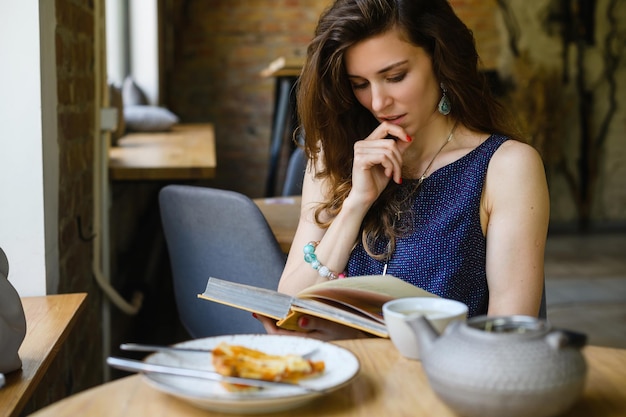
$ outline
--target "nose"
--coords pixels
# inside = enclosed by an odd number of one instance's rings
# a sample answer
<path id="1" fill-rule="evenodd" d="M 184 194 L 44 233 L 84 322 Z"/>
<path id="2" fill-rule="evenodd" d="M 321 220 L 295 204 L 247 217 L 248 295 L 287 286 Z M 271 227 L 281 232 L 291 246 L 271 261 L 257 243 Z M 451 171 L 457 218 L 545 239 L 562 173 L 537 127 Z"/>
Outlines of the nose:
<path id="1" fill-rule="evenodd" d="M 372 110 L 376 113 L 380 112 L 390 105 L 392 101 L 392 97 L 389 95 L 384 87 L 378 84 L 371 86 L 371 102 Z"/>

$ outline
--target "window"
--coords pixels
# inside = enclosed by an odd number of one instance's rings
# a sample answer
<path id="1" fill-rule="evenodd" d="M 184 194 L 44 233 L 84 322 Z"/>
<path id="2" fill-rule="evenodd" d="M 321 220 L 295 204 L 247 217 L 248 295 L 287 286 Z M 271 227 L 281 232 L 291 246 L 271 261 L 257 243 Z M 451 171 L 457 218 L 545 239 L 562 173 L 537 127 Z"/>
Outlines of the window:
<path id="1" fill-rule="evenodd" d="M 107 68 L 109 82 L 120 86 L 127 75 L 132 77 L 147 96 L 149 104 L 156 105 L 160 102 L 159 87 L 158 0 L 106 0 Z"/>

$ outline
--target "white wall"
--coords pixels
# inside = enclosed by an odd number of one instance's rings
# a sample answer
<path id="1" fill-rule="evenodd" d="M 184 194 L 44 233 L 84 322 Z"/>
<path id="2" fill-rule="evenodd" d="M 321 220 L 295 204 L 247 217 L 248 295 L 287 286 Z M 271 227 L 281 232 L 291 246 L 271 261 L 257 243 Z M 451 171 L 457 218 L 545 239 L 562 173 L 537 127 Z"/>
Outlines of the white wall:
<path id="1" fill-rule="evenodd" d="M 159 104 L 159 82 L 158 39 L 158 9 L 157 0 L 131 0 L 129 4 L 130 8 L 129 12 L 130 16 L 130 68 L 131 74 L 139 86 L 145 93 L 150 104 L 155 105 Z"/>
<path id="2" fill-rule="evenodd" d="M 56 53 L 55 41 L 56 37 L 56 23 L 55 2 L 47 0 L 39 0 L 40 8 L 39 14 L 40 32 L 41 77 L 42 123 L 43 166 L 44 200 L 46 282 L 47 294 L 57 294 L 60 279 L 59 262 L 59 217 L 58 208 L 60 176 L 59 171 L 59 156 L 57 114 L 58 97 L 57 92 Z"/>
<path id="3" fill-rule="evenodd" d="M 107 67 L 108 81 L 121 86 L 126 75 L 127 68 L 125 48 L 120 46 L 125 44 L 125 40 L 128 36 L 125 31 L 125 14 L 123 0 L 105 0 L 106 28 Z"/>
<path id="4" fill-rule="evenodd" d="M 158 5 L 156 0 L 128 0 L 127 6 L 124 0 L 106 0 L 106 21 L 107 61 L 108 81 L 121 85 L 126 75 L 130 74 L 145 94 L 150 104 L 158 105 L 160 100 L 159 91 Z M 128 28 L 125 27 L 126 13 L 128 13 Z"/>
<path id="5" fill-rule="evenodd" d="M 40 4 L 35 1 L 2 1 L 0 5 L 0 55 L 3 65 L 0 65 L 0 123 L 2 129 L 0 136 L 0 245 L 7 254 L 10 266 L 9 278 L 21 296 L 46 295 L 46 252 L 43 167 L 44 163 L 42 102 L 42 80 L 40 46 Z M 45 155 L 51 158 L 53 167 L 55 155 Z M 56 191 L 49 188 L 48 194 Z M 52 259 L 53 264 L 59 261 Z"/>

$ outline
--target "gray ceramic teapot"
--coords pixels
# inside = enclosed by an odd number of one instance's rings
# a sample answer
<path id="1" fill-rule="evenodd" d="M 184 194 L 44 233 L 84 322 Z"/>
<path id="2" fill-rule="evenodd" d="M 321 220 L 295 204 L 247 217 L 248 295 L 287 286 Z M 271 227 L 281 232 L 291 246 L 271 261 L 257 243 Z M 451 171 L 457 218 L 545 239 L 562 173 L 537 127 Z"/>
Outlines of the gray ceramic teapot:
<path id="1" fill-rule="evenodd" d="M 447 405 L 461 416 L 475 417 L 514 417 L 521 416 L 548 417 L 558 415 L 574 404 L 584 388 L 586 372 L 586 364 L 580 350 L 587 340 L 585 335 L 562 330 L 553 329 L 547 321 L 525 316 L 508 316 L 496 317 L 480 316 L 464 321 L 452 322 L 440 336 L 422 315 L 412 315 L 405 319 L 416 335 L 419 345 L 422 364 L 432 388 Z"/>

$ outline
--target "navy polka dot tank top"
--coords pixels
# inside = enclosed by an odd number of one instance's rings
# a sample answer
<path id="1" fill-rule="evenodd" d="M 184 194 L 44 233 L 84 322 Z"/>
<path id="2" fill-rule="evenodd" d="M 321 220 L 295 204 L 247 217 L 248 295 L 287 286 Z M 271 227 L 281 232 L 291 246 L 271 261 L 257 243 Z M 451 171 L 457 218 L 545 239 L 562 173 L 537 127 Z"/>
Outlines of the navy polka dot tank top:
<path id="1" fill-rule="evenodd" d="M 488 165 L 492 155 L 508 137 L 493 135 L 462 158 L 435 171 L 426 178 L 413 196 L 411 233 L 397 239 L 395 251 L 387 262 L 387 273 L 442 297 L 458 300 L 469 306 L 468 317 L 487 313 L 489 296 L 486 275 L 486 240 L 482 232 L 480 221 L 480 202 Z M 360 241 L 351 254 L 346 270 L 349 276 L 382 274 L 385 263 L 369 257 Z M 404 180 L 400 189 L 414 190 L 417 180 Z M 375 247 L 377 253 L 383 253 L 388 242 L 379 242 Z"/>

